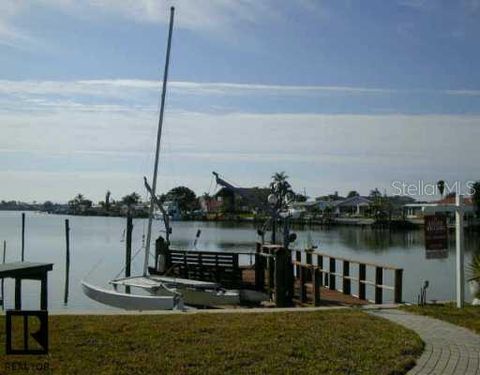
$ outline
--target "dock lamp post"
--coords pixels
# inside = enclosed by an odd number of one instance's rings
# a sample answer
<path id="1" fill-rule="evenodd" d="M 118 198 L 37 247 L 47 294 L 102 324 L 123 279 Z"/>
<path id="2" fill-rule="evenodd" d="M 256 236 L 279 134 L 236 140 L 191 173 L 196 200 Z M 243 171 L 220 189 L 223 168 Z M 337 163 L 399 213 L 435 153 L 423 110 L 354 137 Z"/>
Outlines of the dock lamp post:
<path id="1" fill-rule="evenodd" d="M 296 239 L 296 234 L 294 233 L 290 233 L 290 220 L 289 220 L 291 215 L 288 209 L 289 204 L 294 201 L 294 197 L 292 193 L 288 192 L 285 196 L 284 198 L 284 202 L 286 209 L 286 210 L 279 215 L 283 218 L 283 238 L 284 246 L 287 250 L 288 249 L 290 243 L 295 241 Z"/>
<path id="2" fill-rule="evenodd" d="M 276 240 L 276 230 L 277 210 L 278 199 L 276 195 L 277 194 L 272 193 L 268 196 L 267 200 L 272 209 L 271 213 L 272 219 L 271 217 L 272 223 L 272 231 L 271 240 L 272 244 L 275 244 Z"/>

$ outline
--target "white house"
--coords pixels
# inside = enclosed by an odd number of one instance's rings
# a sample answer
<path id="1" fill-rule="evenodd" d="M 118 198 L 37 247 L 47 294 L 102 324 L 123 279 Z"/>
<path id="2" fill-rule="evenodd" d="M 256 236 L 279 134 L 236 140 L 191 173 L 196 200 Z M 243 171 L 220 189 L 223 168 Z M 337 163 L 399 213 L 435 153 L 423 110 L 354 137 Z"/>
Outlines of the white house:
<path id="1" fill-rule="evenodd" d="M 354 196 L 346 199 L 332 202 L 334 209 L 334 214 L 337 216 L 365 216 L 367 210 L 373 202 L 373 201 L 365 197 L 361 196 Z"/>
<path id="2" fill-rule="evenodd" d="M 405 219 L 417 224 L 423 224 L 424 216 L 427 215 L 433 215 L 437 213 L 446 214 L 449 226 L 453 226 L 455 223 L 455 197 L 449 197 L 439 201 L 424 203 L 418 203 L 406 204 L 404 207 L 404 211 Z M 465 224 L 467 225 L 475 218 L 475 210 L 471 197 L 464 198 L 464 216 Z"/>

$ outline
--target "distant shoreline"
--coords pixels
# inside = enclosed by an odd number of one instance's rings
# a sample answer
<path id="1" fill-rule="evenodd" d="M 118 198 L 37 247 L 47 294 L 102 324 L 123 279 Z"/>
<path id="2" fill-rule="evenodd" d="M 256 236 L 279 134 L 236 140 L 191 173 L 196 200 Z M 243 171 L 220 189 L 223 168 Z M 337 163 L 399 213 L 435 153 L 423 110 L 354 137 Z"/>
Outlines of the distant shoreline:
<path id="1" fill-rule="evenodd" d="M 417 224 L 402 220 L 393 220 L 389 222 L 375 222 L 375 220 L 370 218 L 336 218 L 326 222 L 319 219 L 299 219 L 291 219 L 291 224 L 295 226 L 307 226 L 322 227 L 326 228 L 331 227 L 346 226 L 366 228 L 381 229 L 410 230 L 417 230 L 422 227 Z M 200 216 L 188 216 L 176 221 L 181 221 L 186 222 L 190 221 L 207 222 L 232 223 L 247 223 L 256 224 L 263 223 L 269 218 L 265 216 L 258 216 L 258 217 L 235 214 L 222 215 L 218 214 L 208 214 Z M 39 209 L 32 208 L 24 209 L 8 209 L 0 208 L 0 211 L 21 212 L 36 212 L 51 215 L 61 215 L 91 217 L 118 217 L 116 218 L 126 217 L 125 214 L 114 212 L 109 213 L 96 211 L 91 212 L 75 213 L 67 211 L 61 211 L 51 212 Z M 144 219 L 148 218 L 148 214 L 136 212 L 131 216 L 135 219 Z"/>

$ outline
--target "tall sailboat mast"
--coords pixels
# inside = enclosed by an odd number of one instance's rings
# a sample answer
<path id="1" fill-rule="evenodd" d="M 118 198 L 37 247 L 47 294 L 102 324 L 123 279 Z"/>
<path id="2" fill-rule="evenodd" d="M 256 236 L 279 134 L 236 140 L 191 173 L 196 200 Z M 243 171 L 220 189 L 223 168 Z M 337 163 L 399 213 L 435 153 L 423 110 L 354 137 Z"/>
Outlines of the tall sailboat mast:
<path id="1" fill-rule="evenodd" d="M 150 202 L 148 222 L 148 226 L 146 242 L 144 264 L 143 275 L 147 277 L 148 271 L 148 265 L 150 248 L 152 233 L 152 227 L 153 215 L 155 204 L 155 199 L 157 180 L 159 157 L 161 141 L 166 93 L 168 75 L 170 55 L 171 43 L 174 19 L 174 14 L 175 10 L 172 6 L 170 9 L 170 19 L 168 39 L 166 57 L 163 80 L 163 85 L 161 98 L 161 102 L 158 126 L 155 159 L 153 175 L 151 197 Z"/>

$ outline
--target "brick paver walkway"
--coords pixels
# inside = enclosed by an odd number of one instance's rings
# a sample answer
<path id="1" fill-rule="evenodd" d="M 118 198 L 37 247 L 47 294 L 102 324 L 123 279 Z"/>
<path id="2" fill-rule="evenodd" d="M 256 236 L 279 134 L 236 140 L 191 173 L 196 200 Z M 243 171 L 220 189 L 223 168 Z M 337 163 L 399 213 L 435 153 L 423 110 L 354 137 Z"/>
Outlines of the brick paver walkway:
<path id="1" fill-rule="evenodd" d="M 369 313 L 376 316 L 385 318 L 415 331 L 422 339 L 425 343 L 425 351 L 419 359 L 416 366 L 408 374 L 464 374 L 469 375 L 480 374 L 480 336 L 467 329 L 440 320 L 418 315 L 395 309 L 385 309 L 383 310 L 371 310 Z"/>

